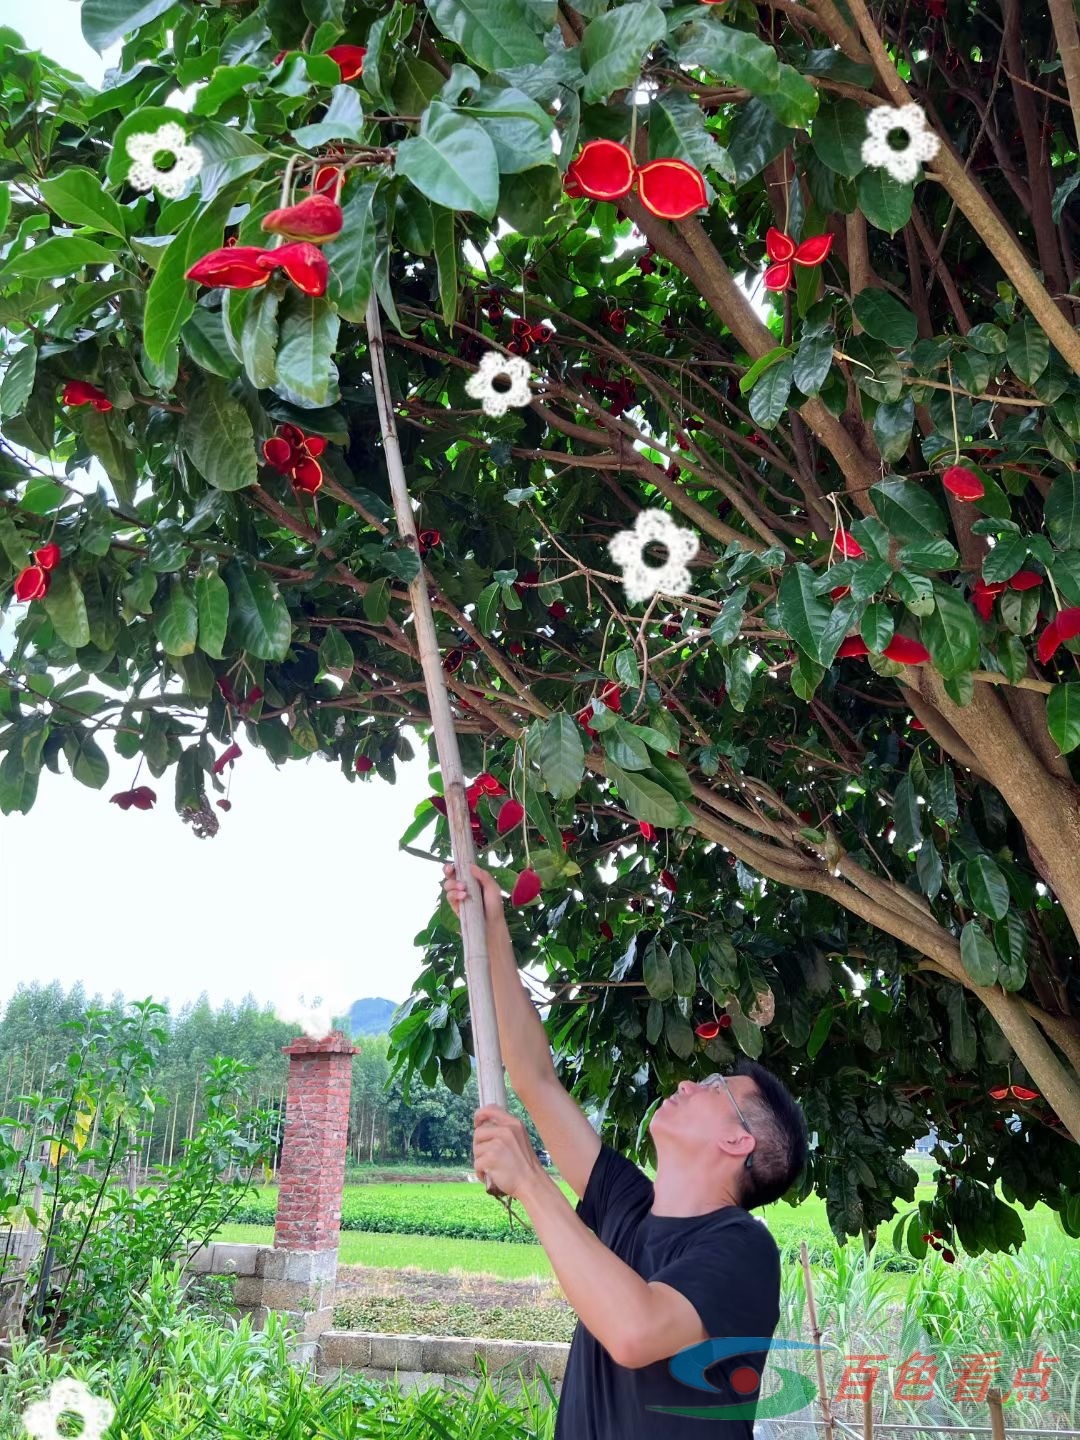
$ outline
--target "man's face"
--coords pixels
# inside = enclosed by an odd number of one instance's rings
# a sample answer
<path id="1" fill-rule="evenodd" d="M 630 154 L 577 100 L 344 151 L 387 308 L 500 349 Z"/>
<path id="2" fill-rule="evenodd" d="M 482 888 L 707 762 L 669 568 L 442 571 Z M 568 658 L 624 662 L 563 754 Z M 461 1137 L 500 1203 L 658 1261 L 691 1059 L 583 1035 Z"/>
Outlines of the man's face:
<path id="1" fill-rule="evenodd" d="M 747 1152 L 743 1142 L 747 1132 L 735 1109 L 736 1104 L 745 1115 L 747 1102 L 756 1088 L 749 1076 L 733 1076 L 725 1079 L 731 1097 L 717 1078 L 704 1083 L 686 1080 L 680 1083 L 673 1094 L 666 1098 L 653 1114 L 649 1128 L 658 1147 L 673 1147 L 682 1152 L 701 1154 L 713 1150 L 719 1140 L 736 1141 L 740 1147 L 726 1152 L 741 1164 Z"/>

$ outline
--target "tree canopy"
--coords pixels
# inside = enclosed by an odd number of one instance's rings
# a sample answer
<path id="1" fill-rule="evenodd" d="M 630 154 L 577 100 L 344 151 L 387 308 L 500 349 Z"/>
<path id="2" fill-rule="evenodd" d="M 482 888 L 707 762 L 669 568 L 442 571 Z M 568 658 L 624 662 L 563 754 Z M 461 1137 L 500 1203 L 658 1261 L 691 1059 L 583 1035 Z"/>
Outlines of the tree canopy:
<path id="1" fill-rule="evenodd" d="M 253 746 L 279 763 L 318 755 L 341 766 L 361 826 L 364 785 L 393 774 L 430 723 L 406 588 L 422 564 L 437 619 L 480 852 L 522 902 L 511 914 L 519 954 L 547 969 L 554 995 L 548 1028 L 563 1077 L 623 1144 L 648 1155 L 651 1110 L 674 1083 L 749 1053 L 790 1081 L 818 1138 L 799 1194 L 821 1191 L 836 1235 L 872 1234 L 916 1184 L 902 1152 L 932 1124 L 944 1140 L 936 1200 L 906 1214 L 901 1232 L 915 1255 L 937 1227 L 976 1253 L 1023 1240 L 1011 1199 L 1048 1202 L 1080 1236 L 1080 806 L 1074 764 L 1080 745 L 1080 338 L 1075 327 L 1080 44 L 1069 5 L 1023 14 L 1018 0 L 924 0 L 922 7 L 830 0 L 666 4 L 659 0 L 431 0 L 418 5 L 307 1 L 83 0 L 82 33 L 99 51 L 124 38 L 120 64 L 99 92 L 2 31 L 0 589 L 11 634 L 0 675 L 0 812 L 27 812 L 46 768 L 145 809 L 167 776 L 180 817 L 207 840 L 228 820 L 228 776 Z M 426 963 L 394 1036 L 399 1065 L 462 1089 L 471 1045 L 457 922 L 443 905 L 422 931 Z M 687 588 L 635 601 L 608 546 L 646 514 L 695 536 Z M 417 549 L 393 524 L 364 320 L 372 294 L 382 312 L 398 432 L 421 535 Z M 448 843 L 438 773 L 402 843 L 443 857 Z M 474 378 L 488 350 L 528 364 L 528 395 L 495 380 L 483 405 Z"/>

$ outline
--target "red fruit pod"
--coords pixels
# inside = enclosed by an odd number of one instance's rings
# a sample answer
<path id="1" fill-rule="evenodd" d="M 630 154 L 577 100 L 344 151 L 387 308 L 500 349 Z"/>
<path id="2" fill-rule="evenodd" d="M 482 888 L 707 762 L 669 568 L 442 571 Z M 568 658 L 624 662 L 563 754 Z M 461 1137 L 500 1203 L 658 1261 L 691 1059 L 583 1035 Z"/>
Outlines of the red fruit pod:
<path id="1" fill-rule="evenodd" d="M 903 664 L 916 664 L 925 663 L 930 660 L 930 652 L 919 642 L 904 635 L 895 635 L 883 652 L 885 658 Z"/>
<path id="2" fill-rule="evenodd" d="M 50 578 L 44 567 L 39 564 L 34 564 L 24 568 L 17 576 L 14 583 L 14 595 L 17 600 L 23 603 L 43 598 L 49 589 Z"/>
<path id="3" fill-rule="evenodd" d="M 512 798 L 505 801 L 500 809 L 497 820 L 497 834 L 503 836 L 520 825 L 525 816 L 524 808 L 520 801 Z"/>
<path id="4" fill-rule="evenodd" d="M 254 288 L 268 283 L 271 266 L 265 262 L 268 252 L 261 247 L 233 245 L 220 247 L 200 258 L 185 273 L 185 278 L 210 287 L 223 288 Z"/>
<path id="5" fill-rule="evenodd" d="M 137 808 L 144 811 L 152 809 L 157 799 L 156 793 L 151 787 L 143 785 L 134 788 L 129 792 L 131 796 L 131 803 Z"/>
<path id="6" fill-rule="evenodd" d="M 355 761 L 355 768 L 356 772 L 362 774 L 370 772 L 374 768 L 375 762 L 371 757 L 364 755 L 358 755 Z"/>
<path id="7" fill-rule="evenodd" d="M 652 213 L 660 218 L 672 220 L 683 219 L 708 205 L 704 178 L 696 168 L 685 161 L 673 158 L 662 158 L 650 162 L 637 170 L 637 188 L 642 204 Z"/>
<path id="8" fill-rule="evenodd" d="M 60 562 L 61 556 L 60 546 L 54 542 L 50 542 L 42 547 L 34 550 L 33 557 L 38 566 L 46 571 L 50 571 Z"/>
<path id="9" fill-rule="evenodd" d="M 563 850 L 565 854 L 571 845 L 577 843 L 578 837 L 573 829 L 560 830 L 560 836 Z"/>
<path id="10" fill-rule="evenodd" d="M 540 894 L 542 887 L 542 882 L 536 871 L 529 867 L 520 872 L 511 893 L 511 904 L 517 907 L 526 906 Z"/>
<path id="11" fill-rule="evenodd" d="M 560 621 L 566 618 L 569 609 L 563 601 L 556 601 L 548 607 L 547 613 L 554 620 Z"/>
<path id="12" fill-rule="evenodd" d="M 721 1030 L 726 1029 L 731 1027 L 733 1023 L 731 1015 L 725 1012 L 719 1018 L 719 1023 Z"/>
<path id="13" fill-rule="evenodd" d="M 338 181 L 341 170 L 340 166 L 328 164 L 318 166 L 313 179 L 311 189 L 314 194 L 334 195 L 337 191 Z"/>
<path id="14" fill-rule="evenodd" d="M 322 251 L 308 240 L 288 243 L 266 252 L 256 266 L 267 271 L 281 269 L 296 287 L 309 296 L 320 297 L 326 293 L 329 276 L 329 265 Z"/>
<path id="15" fill-rule="evenodd" d="M 659 880 L 661 885 L 671 893 L 675 893 L 678 887 L 676 878 L 670 870 L 664 869 L 660 872 Z"/>
<path id="16" fill-rule="evenodd" d="M 645 840 L 650 841 L 655 840 L 655 828 L 650 822 L 638 822 L 640 834 Z"/>
<path id="17" fill-rule="evenodd" d="M 321 455 L 326 449 L 327 441 L 325 437 L 318 435 L 301 436 L 301 444 L 307 455 L 313 458 Z"/>
<path id="18" fill-rule="evenodd" d="M 794 273 L 791 261 L 782 261 L 771 264 L 767 267 L 763 275 L 763 284 L 766 289 L 776 292 L 784 291 L 791 285 Z"/>
<path id="19" fill-rule="evenodd" d="M 865 641 L 859 636 L 848 636 L 841 644 L 837 652 L 838 657 L 847 658 L 861 657 L 869 654 L 869 649 Z"/>
<path id="20" fill-rule="evenodd" d="M 1039 1092 L 1026 1087 L 1014 1085 L 1011 1090 L 1014 1098 L 1024 1101 L 1031 1101 L 1040 1098 Z"/>
<path id="21" fill-rule="evenodd" d="M 795 263 L 804 266 L 816 266 L 822 264 L 830 253 L 834 239 L 833 234 L 821 234 L 807 239 L 799 244 L 792 257 Z"/>
<path id="22" fill-rule="evenodd" d="M 942 482 L 946 489 L 960 501 L 969 502 L 983 498 L 986 487 L 976 474 L 967 468 L 957 464 L 946 469 L 942 477 Z"/>
<path id="23" fill-rule="evenodd" d="M 594 716 L 594 712 L 590 703 L 575 715 L 576 722 L 583 727 L 590 738 L 596 738 L 597 732 L 589 723 Z"/>
<path id="24" fill-rule="evenodd" d="M 340 44 L 330 48 L 325 52 L 328 57 L 335 61 L 341 72 L 342 81 L 346 83 L 362 75 L 364 60 L 366 53 L 366 47 L 350 44 Z"/>
<path id="25" fill-rule="evenodd" d="M 766 234 L 766 252 L 769 259 L 774 262 L 784 262 L 792 260 L 796 253 L 796 243 L 790 236 L 774 227 L 770 227 Z"/>
<path id="26" fill-rule="evenodd" d="M 446 817 L 447 812 L 447 807 L 445 797 L 438 795 L 431 795 L 428 802 L 440 813 Z"/>
<path id="27" fill-rule="evenodd" d="M 635 169 L 633 158 L 628 148 L 620 143 L 605 139 L 595 139 L 586 143 L 567 169 L 565 189 L 570 193 L 598 200 L 615 200 L 627 194 L 633 184 Z"/>
<path id="28" fill-rule="evenodd" d="M 321 487 L 323 483 L 323 474 L 322 469 L 317 460 L 307 457 L 302 457 L 295 465 L 292 470 L 291 477 L 294 488 L 302 493 L 315 494 Z"/>
<path id="29" fill-rule="evenodd" d="M 1007 582 L 1009 588 L 1018 591 L 1025 591 L 1042 585 L 1044 577 L 1036 572 L 1029 570 L 1020 570 Z"/>
<path id="30" fill-rule="evenodd" d="M 490 772 L 484 771 L 477 776 L 475 783 L 480 793 L 493 796 L 507 795 L 506 787 Z"/>
<path id="31" fill-rule="evenodd" d="M 233 741 L 215 762 L 212 768 L 215 775 L 220 775 L 226 766 L 232 763 L 243 754 L 241 747 Z"/>
<path id="32" fill-rule="evenodd" d="M 606 921 L 601 921 L 598 927 L 599 934 L 609 941 L 614 940 L 614 931 L 610 924 Z"/>
<path id="33" fill-rule="evenodd" d="M 296 204 L 271 211 L 262 220 L 261 227 L 264 231 L 283 235 L 292 240 L 307 241 L 317 245 L 325 243 L 339 234 L 343 228 L 344 218 L 342 207 L 327 195 L 313 194 Z"/>
<path id="34" fill-rule="evenodd" d="M 287 438 L 280 436 L 275 436 L 266 440 L 263 445 L 263 455 L 265 460 L 275 469 L 284 474 L 291 473 L 294 461 L 294 447 Z"/>
<path id="35" fill-rule="evenodd" d="M 835 545 L 845 557 L 855 559 L 863 557 L 865 553 L 861 545 L 851 533 L 842 528 L 838 528 L 835 537 Z"/>
<path id="36" fill-rule="evenodd" d="M 955 1254 L 950 1248 L 946 1247 L 941 1250 L 941 1256 L 944 1261 L 951 1264 L 955 1262 L 956 1258 Z"/>
<path id="37" fill-rule="evenodd" d="M 986 621 L 990 620 L 996 596 L 1003 592 L 1006 587 L 1005 582 L 986 583 L 980 576 L 976 581 L 972 597 L 972 604 L 982 619 Z"/>
<path id="38" fill-rule="evenodd" d="M 850 594 L 851 586 L 838 586 L 830 590 L 830 597 L 834 602 Z"/>
<path id="39" fill-rule="evenodd" d="M 74 406 L 90 404 L 100 411 L 104 412 L 113 408 L 104 392 L 89 382 L 75 380 L 67 383 L 62 391 L 61 403 Z"/>
<path id="40" fill-rule="evenodd" d="M 226 798 L 222 798 L 215 802 L 216 806 L 226 812 L 231 811 L 232 806 L 232 802 Z"/>
<path id="41" fill-rule="evenodd" d="M 716 1037 L 720 1032 L 721 1027 L 717 1020 L 710 1020 L 704 1022 L 696 1027 L 694 1033 L 698 1036 L 706 1040 L 710 1040 Z"/>
<path id="42" fill-rule="evenodd" d="M 599 697 L 606 707 L 617 713 L 621 712 L 621 690 L 617 682 L 608 682 L 604 686 Z"/>
<path id="43" fill-rule="evenodd" d="M 434 548 L 441 545 L 441 533 L 434 529 L 420 531 L 417 538 L 419 553 L 423 558 Z"/>

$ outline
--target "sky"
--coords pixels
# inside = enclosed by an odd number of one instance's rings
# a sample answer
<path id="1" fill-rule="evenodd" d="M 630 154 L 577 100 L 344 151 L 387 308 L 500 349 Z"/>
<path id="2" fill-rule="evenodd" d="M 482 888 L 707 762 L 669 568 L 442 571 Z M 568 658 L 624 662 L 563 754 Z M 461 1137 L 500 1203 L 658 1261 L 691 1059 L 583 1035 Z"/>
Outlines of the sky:
<path id="1" fill-rule="evenodd" d="M 350 785 L 337 766 L 317 757 L 276 767 L 241 739 L 245 752 L 234 768 L 229 811 L 214 839 L 197 840 L 172 807 L 173 771 L 156 780 L 142 772 L 160 798 L 154 811 L 120 810 L 107 797 L 131 785 L 136 763 L 124 761 L 106 744 L 112 770 L 104 791 L 88 790 L 66 773 L 44 772 L 32 813 L 0 817 L 0 1006 L 22 981 L 83 983 L 89 993 L 167 1000 L 174 1008 L 206 992 L 214 1005 L 252 993 L 259 1001 L 290 1010 L 301 993 L 309 1003 L 318 995 L 338 1014 L 363 995 L 406 1000 L 423 959 L 412 940 L 435 906 L 441 874 L 437 866 L 401 852 L 396 843 L 429 789 L 426 753 L 400 769 L 395 787 L 373 776 Z M 119 45 L 100 58 L 82 39 L 73 0 L 4 0 L 2 22 L 51 58 L 97 85 L 119 55 Z"/>

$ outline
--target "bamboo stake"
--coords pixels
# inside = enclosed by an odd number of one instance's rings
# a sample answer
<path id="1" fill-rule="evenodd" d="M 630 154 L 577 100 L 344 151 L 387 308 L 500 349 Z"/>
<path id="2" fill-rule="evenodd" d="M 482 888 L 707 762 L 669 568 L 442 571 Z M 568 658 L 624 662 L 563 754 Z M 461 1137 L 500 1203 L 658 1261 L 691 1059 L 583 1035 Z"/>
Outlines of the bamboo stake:
<path id="1" fill-rule="evenodd" d="M 992 1440 L 1006 1440 L 1006 1434 L 1002 1402 L 1002 1391 L 998 1388 L 990 1388 L 987 1393 Z"/>
<path id="2" fill-rule="evenodd" d="M 802 1241 L 799 1246 L 813 1343 L 817 1348 L 815 1353 L 819 1392 L 819 1399 L 822 1411 L 825 1440 L 834 1440 L 834 1424 L 829 1401 L 827 1395 L 823 1359 L 820 1344 L 822 1333 L 818 1325 L 816 1307 L 813 1294 L 813 1287 L 806 1242 Z"/>
<path id="3" fill-rule="evenodd" d="M 466 977 L 481 1106 L 491 1104 L 506 1108 L 506 1093 L 486 942 L 485 923 L 480 889 L 471 871 L 475 856 L 460 754 L 439 654 L 437 637 L 428 592 L 428 580 L 422 568 L 408 586 L 422 668 L 442 776 L 456 875 L 468 888 L 460 913 Z M 373 288 L 368 304 L 366 318 L 370 358 L 392 499 L 399 533 L 418 552 L 415 522 L 399 446 L 386 362 L 378 298 Z M 501 1192 L 483 1176 L 487 1191 L 501 1199 Z"/>
<path id="4" fill-rule="evenodd" d="M 872 1390 L 863 1396 L 863 1440 L 874 1440 L 873 1404 L 872 1397 Z"/>

